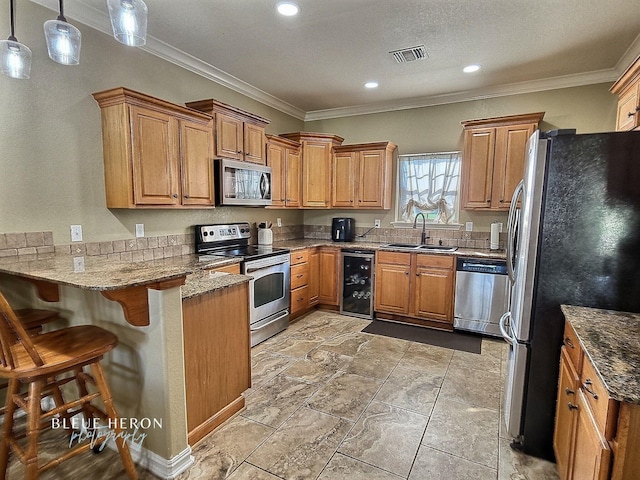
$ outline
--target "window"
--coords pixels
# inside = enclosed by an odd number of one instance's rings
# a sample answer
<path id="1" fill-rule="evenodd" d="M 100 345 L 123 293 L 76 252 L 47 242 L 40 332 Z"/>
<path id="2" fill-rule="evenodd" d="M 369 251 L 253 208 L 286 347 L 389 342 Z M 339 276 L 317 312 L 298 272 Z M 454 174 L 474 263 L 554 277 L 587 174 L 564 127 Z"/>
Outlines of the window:
<path id="1" fill-rule="evenodd" d="M 422 154 L 400 155 L 398 161 L 398 188 L 396 220 L 398 223 L 407 222 L 413 222 L 417 213 L 422 212 L 425 216 L 428 223 L 437 224 L 457 224 L 459 213 L 459 193 L 461 152 L 428 153 Z"/>

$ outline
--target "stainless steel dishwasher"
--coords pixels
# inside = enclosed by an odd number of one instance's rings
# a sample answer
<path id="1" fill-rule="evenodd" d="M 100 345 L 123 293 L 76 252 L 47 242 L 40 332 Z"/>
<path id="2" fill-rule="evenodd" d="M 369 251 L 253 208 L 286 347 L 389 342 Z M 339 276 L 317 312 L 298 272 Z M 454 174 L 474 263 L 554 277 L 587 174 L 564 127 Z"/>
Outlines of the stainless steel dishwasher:
<path id="1" fill-rule="evenodd" d="M 499 320 L 503 313 L 508 310 L 508 291 L 509 285 L 505 260 L 466 258 L 457 258 L 455 299 L 454 308 L 454 329 L 476 332 L 497 337 L 502 337 L 499 327 Z"/>

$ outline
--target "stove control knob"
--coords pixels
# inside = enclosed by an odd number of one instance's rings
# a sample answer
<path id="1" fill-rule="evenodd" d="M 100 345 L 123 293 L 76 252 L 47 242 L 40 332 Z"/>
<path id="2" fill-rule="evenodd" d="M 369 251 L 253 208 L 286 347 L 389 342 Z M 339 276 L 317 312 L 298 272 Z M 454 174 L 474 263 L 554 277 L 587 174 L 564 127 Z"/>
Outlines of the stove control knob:
<path id="1" fill-rule="evenodd" d="M 208 234 L 207 230 L 206 232 L 205 230 L 203 233 L 203 236 L 207 236 Z"/>

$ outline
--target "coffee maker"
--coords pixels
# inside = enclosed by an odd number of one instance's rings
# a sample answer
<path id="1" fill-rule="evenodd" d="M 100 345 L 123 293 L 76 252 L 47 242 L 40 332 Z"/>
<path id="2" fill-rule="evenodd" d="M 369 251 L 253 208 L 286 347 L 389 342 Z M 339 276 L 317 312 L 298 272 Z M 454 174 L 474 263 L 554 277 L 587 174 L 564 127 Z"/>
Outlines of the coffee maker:
<path id="1" fill-rule="evenodd" d="M 338 242 L 353 242 L 355 239 L 355 219 L 353 218 L 337 217 L 332 219 L 332 231 L 331 235 L 333 241 Z"/>

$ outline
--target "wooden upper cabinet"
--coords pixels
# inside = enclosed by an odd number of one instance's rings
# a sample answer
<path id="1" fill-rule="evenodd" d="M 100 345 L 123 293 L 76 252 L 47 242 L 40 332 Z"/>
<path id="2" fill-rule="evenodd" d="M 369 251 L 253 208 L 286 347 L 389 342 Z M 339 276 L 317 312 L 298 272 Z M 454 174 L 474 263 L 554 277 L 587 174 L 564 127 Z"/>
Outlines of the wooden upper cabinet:
<path id="1" fill-rule="evenodd" d="M 265 127 L 269 124 L 269 120 L 254 114 L 212 99 L 207 99 L 186 103 L 187 107 L 213 115 L 216 119 L 216 158 L 230 158 L 264 165 L 266 164 L 265 137 Z"/>
<path id="2" fill-rule="evenodd" d="M 528 114 L 468 121 L 462 122 L 464 129 L 464 141 L 462 165 L 462 205 L 463 209 L 508 210 L 513 192 L 523 176 L 526 157 L 528 139 L 537 128 L 544 115 L 543 112 Z"/>
<path id="3" fill-rule="evenodd" d="M 301 204 L 301 166 L 300 143 L 274 135 L 266 135 L 267 143 L 267 153 L 266 157 L 267 165 L 271 167 L 272 171 L 272 183 L 271 187 L 272 195 L 272 203 L 271 207 L 286 207 L 299 208 Z"/>
<path id="4" fill-rule="evenodd" d="M 121 87 L 93 94 L 101 109 L 106 198 L 107 208 L 143 208 L 214 207 L 213 155 L 213 121 L 211 116 Z"/>
<path id="5" fill-rule="evenodd" d="M 392 176 L 393 157 L 397 147 L 391 141 L 353 145 L 343 145 L 334 148 L 332 191 L 332 207 L 347 208 L 356 208 L 387 209 L 391 208 Z"/>
<path id="6" fill-rule="evenodd" d="M 623 74 L 613 85 L 610 90 L 614 94 L 618 95 L 618 101 L 616 125 L 616 131 L 640 130 L 640 57 L 638 57 L 628 68 Z"/>
<path id="7" fill-rule="evenodd" d="M 333 154 L 333 148 L 340 145 L 344 139 L 338 136 L 329 134 L 301 132 L 297 132 L 279 135 L 282 137 L 299 142 L 301 146 L 302 162 L 302 208 L 329 208 L 331 204 L 332 164 Z"/>

